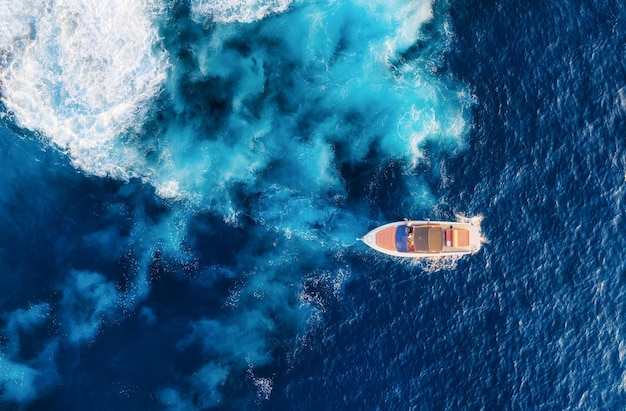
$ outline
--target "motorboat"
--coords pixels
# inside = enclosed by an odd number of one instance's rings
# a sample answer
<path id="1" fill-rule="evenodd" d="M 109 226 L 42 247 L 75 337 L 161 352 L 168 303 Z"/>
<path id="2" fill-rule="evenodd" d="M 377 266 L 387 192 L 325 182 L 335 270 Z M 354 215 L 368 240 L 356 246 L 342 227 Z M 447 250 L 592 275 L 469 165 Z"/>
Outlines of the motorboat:
<path id="1" fill-rule="evenodd" d="M 444 256 L 456 256 L 474 253 L 480 249 L 481 245 L 480 227 L 464 222 L 432 221 L 418 221 L 407 220 L 385 224 L 372 230 L 359 240 L 378 251 L 393 256 L 412 258 L 418 258 Z"/>

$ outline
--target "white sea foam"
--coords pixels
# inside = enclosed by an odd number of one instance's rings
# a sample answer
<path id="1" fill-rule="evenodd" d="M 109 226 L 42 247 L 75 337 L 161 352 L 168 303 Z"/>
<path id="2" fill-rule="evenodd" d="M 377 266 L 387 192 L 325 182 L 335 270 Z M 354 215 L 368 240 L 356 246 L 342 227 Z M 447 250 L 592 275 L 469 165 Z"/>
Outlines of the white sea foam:
<path id="1" fill-rule="evenodd" d="M 50 4 L 40 1 L 15 3 L 3 1 L 4 20 L 10 23 L 0 26 L 0 51 L 5 58 L 5 63 L 0 69 L 2 81 L 2 101 L 20 126 L 41 132 L 53 145 L 68 153 L 75 165 L 89 173 L 101 176 L 108 175 L 124 178 L 140 173 L 141 161 L 136 149 L 118 141 L 121 134 L 141 120 L 146 103 L 159 92 L 168 65 L 167 54 L 160 46 L 157 30 L 150 21 L 150 14 L 157 6 L 148 2 L 101 2 L 93 0 L 63 0 Z"/>
<path id="2" fill-rule="evenodd" d="M 0 66 L 4 67 L 13 57 L 18 52 L 23 49 L 32 34 L 32 27 L 41 17 L 47 7 L 47 0 L 41 0 L 29 2 L 19 2 L 8 0 L 0 0 L 0 8 L 2 11 L 2 19 L 0 19 Z"/>
<path id="3" fill-rule="evenodd" d="M 420 35 L 420 27 L 427 21 L 433 18 L 432 0 L 413 1 L 393 0 L 358 0 L 354 2 L 360 5 L 368 10 L 369 14 L 377 17 L 384 22 L 384 25 L 391 28 L 390 32 L 383 40 L 384 47 L 380 49 L 384 54 L 382 58 L 386 60 L 394 55 L 399 50 L 405 49 L 412 45 Z"/>
<path id="4" fill-rule="evenodd" d="M 193 19 L 198 22 L 203 22 L 209 19 L 218 23 L 231 23 L 235 22 L 248 23 L 262 19 L 269 15 L 281 13 L 287 10 L 293 1 L 290 0 L 200 0 L 191 2 L 191 10 Z"/>

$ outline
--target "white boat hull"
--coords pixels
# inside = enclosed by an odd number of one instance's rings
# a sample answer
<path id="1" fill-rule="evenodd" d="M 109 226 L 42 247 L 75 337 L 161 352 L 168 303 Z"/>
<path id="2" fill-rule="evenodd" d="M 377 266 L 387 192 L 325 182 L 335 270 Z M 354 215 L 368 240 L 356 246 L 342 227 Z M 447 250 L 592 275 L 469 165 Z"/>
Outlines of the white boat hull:
<path id="1" fill-rule="evenodd" d="M 479 250 L 481 246 L 481 238 L 480 227 L 468 223 L 460 222 L 436 221 L 403 221 L 386 224 L 376 228 L 367 233 L 361 240 L 375 250 L 389 255 L 406 258 L 424 258 L 446 256 L 457 256 L 471 254 Z"/>

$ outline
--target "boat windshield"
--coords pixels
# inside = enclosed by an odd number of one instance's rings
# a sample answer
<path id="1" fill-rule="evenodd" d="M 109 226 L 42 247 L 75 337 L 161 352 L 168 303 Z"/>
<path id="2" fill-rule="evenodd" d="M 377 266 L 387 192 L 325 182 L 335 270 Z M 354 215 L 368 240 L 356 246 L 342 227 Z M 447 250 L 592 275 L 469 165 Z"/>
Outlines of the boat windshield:
<path id="1" fill-rule="evenodd" d="M 413 251 L 410 247 L 409 240 L 409 236 L 411 235 L 411 231 L 410 227 L 406 226 L 400 226 L 396 228 L 395 239 L 396 250 L 400 252 L 404 252 Z"/>

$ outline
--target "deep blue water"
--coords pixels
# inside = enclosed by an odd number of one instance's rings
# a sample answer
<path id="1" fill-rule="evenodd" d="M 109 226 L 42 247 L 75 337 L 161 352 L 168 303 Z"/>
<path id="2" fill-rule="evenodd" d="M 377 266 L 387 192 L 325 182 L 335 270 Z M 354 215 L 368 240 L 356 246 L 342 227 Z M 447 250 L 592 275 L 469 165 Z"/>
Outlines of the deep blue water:
<path id="1" fill-rule="evenodd" d="M 0 305 L 0 409 L 49 410 L 257 409 L 261 410 L 482 409 L 622 409 L 626 399 L 626 323 L 624 201 L 626 190 L 626 4 L 609 0 L 520 5 L 513 1 L 338 1 L 334 2 L 276 1 L 101 3 L 75 0 L 43 6 L 36 1 L 7 6 L 0 12 L 6 24 L 0 33 Z M 378 225 L 407 217 L 453 219 L 463 216 L 479 221 L 487 241 L 479 252 L 456 261 L 410 263 L 379 255 L 354 239 Z"/>

